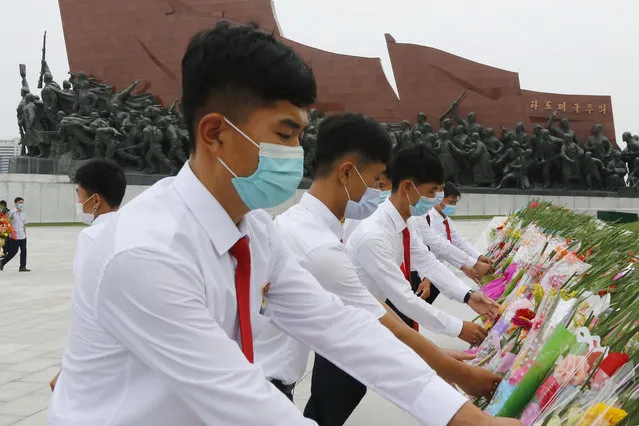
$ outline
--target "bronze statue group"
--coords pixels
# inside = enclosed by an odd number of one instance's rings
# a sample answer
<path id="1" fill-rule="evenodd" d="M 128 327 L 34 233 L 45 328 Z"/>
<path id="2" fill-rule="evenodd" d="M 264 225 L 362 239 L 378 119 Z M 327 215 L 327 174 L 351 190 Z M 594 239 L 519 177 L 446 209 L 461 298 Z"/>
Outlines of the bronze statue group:
<path id="1" fill-rule="evenodd" d="M 512 131 L 502 126 L 498 136 L 493 128 L 485 128 L 477 122 L 477 114 L 471 111 L 464 120 L 459 113 L 456 102 L 450 110 L 440 118 L 440 127 L 437 131 L 427 122 L 425 113 L 419 113 L 414 126 L 407 120 L 398 123 L 382 123 L 397 150 L 414 145 L 425 144 L 437 153 L 445 168 L 446 180 L 463 185 L 527 190 L 535 187 L 564 189 L 616 191 L 626 186 L 639 191 L 639 136 L 626 132 L 622 135 L 626 146 L 621 152 L 602 133 L 602 125 L 595 125 L 588 139 L 579 141 L 567 118 L 561 119 L 556 126 L 557 112 L 552 113 L 546 125 L 535 124 L 530 135 L 520 121 Z M 73 75 L 60 86 L 54 80 L 44 59 L 41 73 L 44 86 L 39 97 L 31 93 L 26 78 L 26 68 L 21 64 L 22 88 L 17 114 L 21 138 L 21 155 L 43 158 L 67 158 L 81 160 L 96 157 L 113 160 L 126 169 L 153 174 L 175 174 L 187 160 L 188 137 L 183 118 L 176 101 L 167 109 L 144 87 L 134 94 L 138 81 L 118 93 L 110 85 L 102 83 L 82 72 Z M 317 129 L 323 118 L 323 112 L 311 108 L 309 124 L 302 140 L 305 176 L 313 178 Z"/>
<path id="2" fill-rule="evenodd" d="M 440 127 L 437 131 L 427 122 L 425 113 L 419 113 L 415 125 L 404 119 L 401 124 L 383 123 L 384 128 L 389 132 L 396 150 L 414 145 L 425 144 L 438 154 L 445 168 L 446 180 L 459 184 L 483 187 L 529 189 L 535 187 L 564 189 L 601 190 L 616 191 L 627 186 L 639 191 L 639 136 L 626 132 L 622 136 L 626 146 L 622 152 L 617 148 L 602 133 L 602 125 L 595 125 L 588 139 L 579 141 L 567 118 L 561 119 L 556 126 L 557 112 L 553 113 L 545 125 L 535 124 L 530 135 L 522 122 L 517 123 L 512 131 L 502 126 L 498 137 L 493 128 L 485 128 L 477 122 L 477 114 L 472 112 L 462 119 L 455 104 L 448 113 L 440 119 Z M 305 175 L 311 177 L 314 173 L 313 162 L 317 128 L 324 116 L 320 111 L 310 110 L 310 122 L 303 141 L 305 152 Z"/>
<path id="3" fill-rule="evenodd" d="M 22 64 L 20 68 L 22 79 L 21 100 L 16 111 L 21 139 L 21 155 L 42 158 L 68 158 L 74 160 L 82 160 L 97 157 L 115 161 L 126 169 L 155 174 L 173 174 L 185 163 L 188 150 L 188 138 L 183 119 L 175 101 L 169 108 L 162 106 L 154 96 L 143 89 L 139 93 L 133 94 L 138 85 L 138 80 L 122 91 L 116 92 L 111 85 L 101 83 L 81 72 L 71 75 L 70 79 L 64 81 L 62 87 L 54 81 L 47 64 L 43 61 L 43 86 L 40 97 L 31 93 L 26 77 L 26 69 Z"/>

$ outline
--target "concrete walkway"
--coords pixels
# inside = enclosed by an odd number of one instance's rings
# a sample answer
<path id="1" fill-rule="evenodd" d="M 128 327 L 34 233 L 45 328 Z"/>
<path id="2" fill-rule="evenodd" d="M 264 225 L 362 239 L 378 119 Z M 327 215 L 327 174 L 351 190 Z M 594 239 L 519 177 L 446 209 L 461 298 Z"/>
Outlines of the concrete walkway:
<path id="1" fill-rule="evenodd" d="M 46 426 L 46 410 L 50 396 L 49 381 L 57 373 L 66 338 L 72 282 L 72 262 L 76 238 L 81 228 L 76 227 L 29 228 L 29 254 L 28 265 L 33 271 L 29 273 L 18 273 L 18 258 L 13 259 L 0 274 L 0 426 Z M 418 424 L 413 418 L 374 393 L 370 391 L 346 424 L 350 426 L 387 425 L 406 426 Z M 489 221 L 456 221 L 457 229 L 471 241 L 477 240 Z M 436 305 L 464 319 L 472 319 L 474 315 L 467 307 L 440 297 Z M 309 373 L 298 386 L 295 395 L 296 403 L 302 410 L 309 396 L 310 378 Z M 462 342 L 438 336 L 432 339 L 442 346 L 463 348 Z"/>

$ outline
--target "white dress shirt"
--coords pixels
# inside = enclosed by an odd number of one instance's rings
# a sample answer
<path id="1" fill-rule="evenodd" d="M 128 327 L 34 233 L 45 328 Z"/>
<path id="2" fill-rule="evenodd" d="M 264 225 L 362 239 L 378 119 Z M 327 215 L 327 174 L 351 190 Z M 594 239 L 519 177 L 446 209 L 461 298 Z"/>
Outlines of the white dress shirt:
<path id="1" fill-rule="evenodd" d="M 282 243 L 269 215 L 263 211 L 250 212 L 237 226 L 191 171 L 188 162 L 176 177 L 159 182 L 126 205 L 94 240 L 76 283 L 67 350 L 63 359 L 62 370 L 47 413 L 52 426 L 131 426 L 312 425 L 285 396 L 265 380 L 262 369 L 249 363 L 240 349 L 235 286 L 235 261 L 228 251 L 243 235 L 249 238 L 251 254 L 251 319 L 255 336 L 265 321 L 260 312 L 263 285 L 271 283 L 265 310 L 277 325 L 416 417 L 433 419 L 426 424 L 446 425 L 465 400 L 432 372 L 418 356 L 394 343 L 398 341 L 369 312 L 340 305 L 303 269 Z M 395 377 L 402 369 L 412 371 L 409 378 L 400 382 Z"/>
<path id="2" fill-rule="evenodd" d="M 313 275 L 325 289 L 337 296 L 345 305 L 360 308 L 371 312 L 376 318 L 380 318 L 386 314 L 386 310 L 361 283 L 342 243 L 342 225 L 333 213 L 319 200 L 307 192 L 298 204 L 276 217 L 275 223 L 285 243 L 297 257 L 301 265 Z M 256 361 L 263 369 L 267 378 L 280 380 L 285 384 L 293 384 L 299 381 L 304 375 L 310 353 L 308 347 L 287 335 L 278 327 L 271 323 L 255 338 L 255 349 Z"/>
<path id="3" fill-rule="evenodd" d="M 423 216 L 417 216 L 409 218 L 407 222 L 410 230 L 416 232 L 421 238 L 424 244 L 428 246 L 435 256 L 441 261 L 446 261 L 451 264 L 454 268 L 459 269 L 463 266 L 471 268 L 477 263 L 479 255 L 475 257 L 470 256 L 465 252 L 451 244 L 443 234 L 443 236 L 429 225 L 427 220 L 428 214 Z"/>
<path id="4" fill-rule="evenodd" d="M 28 224 L 24 211 L 21 212 L 16 210 L 10 210 L 8 214 L 8 218 L 12 221 L 12 227 L 14 228 L 16 240 L 21 240 L 26 239 L 25 225 Z"/>
<path id="5" fill-rule="evenodd" d="M 344 221 L 343 228 L 343 243 L 346 244 L 351 235 L 361 222 L 361 220 L 351 219 L 347 219 Z"/>
<path id="6" fill-rule="evenodd" d="M 100 215 L 95 219 L 90 226 L 85 227 L 80 233 L 77 240 L 75 253 L 74 256 L 73 266 L 74 278 L 77 278 L 78 268 L 86 261 L 86 254 L 90 248 L 92 246 L 96 236 L 104 229 L 106 225 L 116 214 L 116 212 L 111 212 Z"/>
<path id="7" fill-rule="evenodd" d="M 403 237 L 402 232 L 408 225 L 388 198 L 369 218 L 363 220 L 346 243 L 347 250 L 361 281 L 379 301 L 383 301 L 388 298 L 399 311 L 436 333 L 459 337 L 464 322 L 434 307 L 415 295 L 400 268 L 404 260 Z M 411 233 L 411 263 L 421 276 L 427 277 L 437 285 L 442 278 L 441 271 L 432 261 L 434 257 L 417 235 Z"/>
<path id="8" fill-rule="evenodd" d="M 474 259 L 478 259 L 481 254 L 465 239 L 457 232 L 453 223 L 449 217 L 444 217 L 434 208 L 429 211 L 428 215 L 430 216 L 431 223 L 431 227 L 434 231 L 443 236 L 448 241 L 444 220 L 447 220 L 450 228 L 451 236 L 451 244 L 464 252 Z"/>
<path id="9" fill-rule="evenodd" d="M 458 269 L 462 266 L 473 267 L 477 261 L 455 247 L 430 228 L 424 216 L 410 217 L 407 222 L 410 233 L 422 241 L 423 245 L 411 245 L 411 258 L 420 259 L 416 262 L 411 262 L 412 269 L 417 271 L 416 266 L 422 263 L 429 270 L 419 274 L 420 278 L 428 278 L 443 294 L 449 298 L 463 303 L 464 299 L 470 288 L 465 284 L 441 262 L 445 259 Z M 429 249 L 429 253 L 418 252 L 424 248 Z"/>

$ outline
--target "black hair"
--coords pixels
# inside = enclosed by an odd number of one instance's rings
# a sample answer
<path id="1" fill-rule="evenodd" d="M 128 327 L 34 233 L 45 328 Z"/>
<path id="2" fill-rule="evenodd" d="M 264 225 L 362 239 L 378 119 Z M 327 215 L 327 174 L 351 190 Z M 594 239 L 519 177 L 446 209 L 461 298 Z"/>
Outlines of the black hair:
<path id="1" fill-rule="evenodd" d="M 316 175 L 321 177 L 327 174 L 336 160 L 344 155 L 353 153 L 359 155 L 362 163 L 381 163 L 386 164 L 390 159 L 392 148 L 392 144 L 389 134 L 373 119 L 358 113 L 341 113 L 329 117 L 323 120 L 318 129 L 316 152 Z"/>
<path id="2" fill-rule="evenodd" d="M 255 109 L 279 100 L 285 100 L 299 107 L 305 107 L 314 103 L 316 96 L 316 83 L 311 69 L 293 49 L 277 40 L 273 34 L 261 30 L 255 25 L 236 25 L 225 20 L 218 22 L 210 29 L 199 32 L 190 41 L 182 61 L 182 108 L 190 139 L 190 151 L 194 153 L 196 128 L 200 118 L 211 112 L 220 112 L 234 122 L 241 122 L 245 115 Z"/>
<path id="3" fill-rule="evenodd" d="M 450 196 L 461 197 L 461 193 L 460 191 L 455 184 L 451 182 L 447 182 L 445 185 L 444 190 L 444 196 L 446 197 Z"/>
<path id="4" fill-rule="evenodd" d="M 87 162 L 77 169 L 73 178 L 73 182 L 81 186 L 85 189 L 90 196 L 96 194 L 100 195 L 111 208 L 116 208 L 121 205 L 126 189 L 126 178 L 123 169 L 116 163 L 103 159 L 98 158 Z"/>
<path id="5" fill-rule="evenodd" d="M 0 205 L 2 205 L 6 207 L 7 205 L 7 201 L 5 200 L 0 200 Z"/>
<path id="6" fill-rule="evenodd" d="M 402 149 L 395 154 L 388 169 L 392 183 L 393 191 L 397 190 L 401 182 L 405 180 L 412 180 L 416 186 L 427 183 L 431 183 L 442 184 L 444 180 L 444 170 L 441 162 L 434 152 L 424 144 L 419 144 L 411 147 Z"/>
<path id="7" fill-rule="evenodd" d="M 17 203 L 21 201 L 23 201 L 25 200 L 21 197 L 17 197 L 14 199 L 14 203 Z"/>

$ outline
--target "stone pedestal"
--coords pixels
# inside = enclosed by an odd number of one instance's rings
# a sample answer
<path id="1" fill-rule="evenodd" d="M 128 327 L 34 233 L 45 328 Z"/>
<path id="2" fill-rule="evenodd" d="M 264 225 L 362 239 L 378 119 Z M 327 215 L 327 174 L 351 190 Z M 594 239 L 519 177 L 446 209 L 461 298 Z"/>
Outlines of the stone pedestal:
<path id="1" fill-rule="evenodd" d="M 23 174 L 65 175 L 72 179 L 76 170 L 88 160 L 74 160 L 68 154 L 60 158 L 40 158 L 24 156 L 15 157 L 10 160 L 9 167 L 9 173 Z M 165 175 L 145 174 L 133 171 L 125 171 L 128 185 L 150 186 L 167 176 Z"/>
<path id="2" fill-rule="evenodd" d="M 42 158 L 23 156 L 18 156 L 11 159 L 9 163 L 9 173 L 26 174 L 36 174 L 63 175 L 72 176 L 79 167 L 88 160 L 74 160 L 68 154 L 60 158 Z"/>

